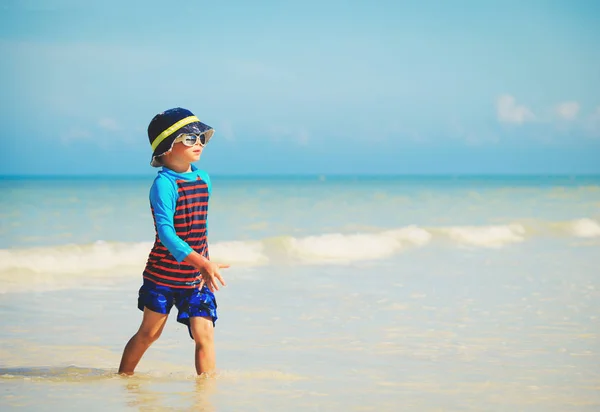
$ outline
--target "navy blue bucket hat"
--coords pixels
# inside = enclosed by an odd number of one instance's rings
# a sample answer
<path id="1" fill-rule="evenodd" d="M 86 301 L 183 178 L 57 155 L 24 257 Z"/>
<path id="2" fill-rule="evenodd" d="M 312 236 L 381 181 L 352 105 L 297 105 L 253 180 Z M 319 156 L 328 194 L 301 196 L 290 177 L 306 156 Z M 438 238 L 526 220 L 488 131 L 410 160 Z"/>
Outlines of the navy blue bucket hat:
<path id="1" fill-rule="evenodd" d="M 152 119 L 148 127 L 148 136 L 153 151 L 152 155 L 151 164 L 154 168 L 162 165 L 157 159 L 159 157 L 170 151 L 177 136 L 183 133 L 206 133 L 206 142 L 210 139 L 214 132 L 213 128 L 203 123 L 189 110 L 182 108 L 174 108 L 158 114 Z"/>

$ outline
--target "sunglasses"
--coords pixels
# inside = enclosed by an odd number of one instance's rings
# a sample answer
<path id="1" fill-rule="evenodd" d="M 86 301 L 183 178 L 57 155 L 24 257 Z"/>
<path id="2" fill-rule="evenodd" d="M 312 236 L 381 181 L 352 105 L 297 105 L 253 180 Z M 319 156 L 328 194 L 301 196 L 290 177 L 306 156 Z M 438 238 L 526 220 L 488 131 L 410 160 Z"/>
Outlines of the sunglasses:
<path id="1" fill-rule="evenodd" d="M 201 133 L 191 133 L 181 134 L 174 139 L 174 143 L 181 142 L 188 147 L 192 147 L 198 143 L 202 148 L 207 144 L 211 137 L 205 132 Z"/>

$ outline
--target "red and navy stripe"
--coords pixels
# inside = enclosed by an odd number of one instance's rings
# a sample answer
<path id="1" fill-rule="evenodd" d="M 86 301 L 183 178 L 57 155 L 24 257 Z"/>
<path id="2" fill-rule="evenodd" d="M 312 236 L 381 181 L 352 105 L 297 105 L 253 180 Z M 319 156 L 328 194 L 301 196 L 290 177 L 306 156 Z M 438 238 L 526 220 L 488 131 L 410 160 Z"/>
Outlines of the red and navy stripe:
<path id="1" fill-rule="evenodd" d="M 195 181 L 177 180 L 178 194 L 174 217 L 174 227 L 178 236 L 197 252 L 209 259 L 206 226 L 209 196 L 207 183 L 199 178 Z M 157 233 L 153 247 L 151 251 L 143 274 L 144 278 L 160 285 L 176 288 L 194 288 L 201 282 L 200 274 L 196 268 L 184 262 L 178 263 L 167 249 L 160 241 Z"/>

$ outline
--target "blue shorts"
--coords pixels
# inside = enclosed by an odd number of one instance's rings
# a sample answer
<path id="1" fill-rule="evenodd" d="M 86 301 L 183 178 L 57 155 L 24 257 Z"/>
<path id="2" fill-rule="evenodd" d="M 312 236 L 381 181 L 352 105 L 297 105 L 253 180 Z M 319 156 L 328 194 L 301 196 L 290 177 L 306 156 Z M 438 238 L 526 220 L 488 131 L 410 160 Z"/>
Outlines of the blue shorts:
<path id="1" fill-rule="evenodd" d="M 188 326 L 188 330 L 192 338 L 189 319 L 191 317 L 211 317 L 214 325 L 217 319 L 217 304 L 214 294 L 205 286 L 201 289 L 196 288 L 188 289 L 179 289 L 158 285 L 145 279 L 143 284 L 139 290 L 138 299 L 138 308 L 143 311 L 145 307 L 155 312 L 163 314 L 169 314 L 173 304 L 177 307 L 178 311 L 177 321 Z"/>

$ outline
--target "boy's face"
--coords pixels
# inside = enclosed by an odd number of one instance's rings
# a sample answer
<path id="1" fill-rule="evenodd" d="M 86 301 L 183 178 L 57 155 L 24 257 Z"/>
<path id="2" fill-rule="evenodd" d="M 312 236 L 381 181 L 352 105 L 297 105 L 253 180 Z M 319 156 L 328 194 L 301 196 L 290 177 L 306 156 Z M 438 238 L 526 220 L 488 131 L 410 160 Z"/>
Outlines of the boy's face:
<path id="1" fill-rule="evenodd" d="M 171 153 L 171 157 L 180 161 L 184 161 L 190 163 L 195 162 L 199 160 L 203 150 L 203 148 L 200 144 L 196 144 L 190 147 L 181 142 L 178 142 L 173 145 Z"/>

